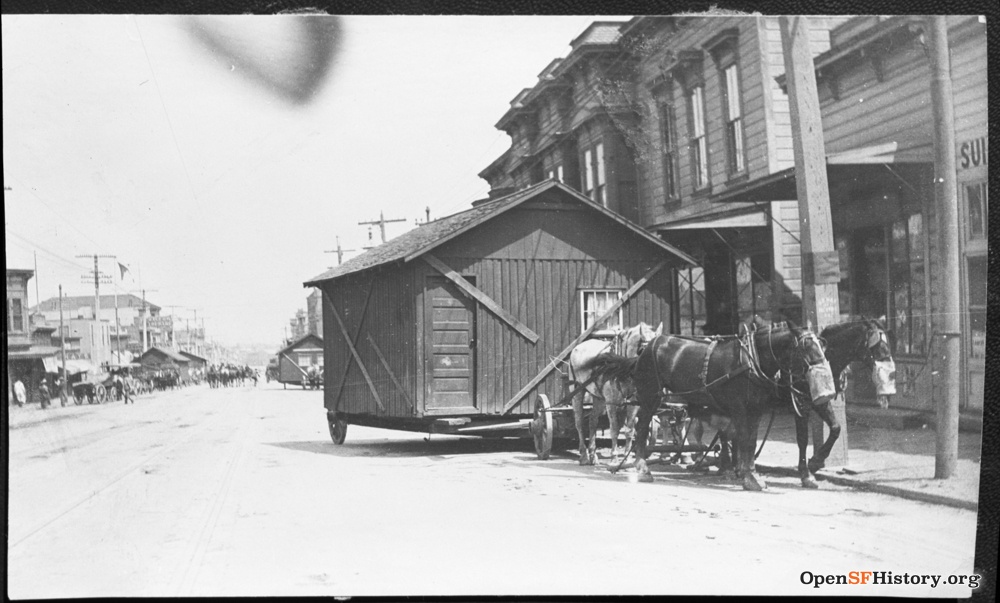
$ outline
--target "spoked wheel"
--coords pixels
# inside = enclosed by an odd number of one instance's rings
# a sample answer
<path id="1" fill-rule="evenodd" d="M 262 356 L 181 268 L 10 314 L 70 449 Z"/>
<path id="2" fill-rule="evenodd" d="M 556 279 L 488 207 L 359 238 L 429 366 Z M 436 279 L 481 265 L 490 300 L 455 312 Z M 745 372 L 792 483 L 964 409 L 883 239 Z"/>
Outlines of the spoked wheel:
<path id="1" fill-rule="evenodd" d="M 547 460 L 550 456 L 552 448 L 554 427 L 552 413 L 544 411 L 552 406 L 545 394 L 539 394 L 535 407 L 534 413 L 534 417 L 530 425 L 530 431 L 533 437 L 536 453 L 539 460 Z"/>
<path id="2" fill-rule="evenodd" d="M 107 399 L 107 391 L 104 386 L 99 384 L 95 388 L 95 397 L 98 403 L 104 403 Z"/>
<path id="3" fill-rule="evenodd" d="M 336 419 L 328 418 L 328 424 L 331 437 L 334 444 L 341 445 L 345 442 L 348 424 L 346 420 L 342 419 Z"/>

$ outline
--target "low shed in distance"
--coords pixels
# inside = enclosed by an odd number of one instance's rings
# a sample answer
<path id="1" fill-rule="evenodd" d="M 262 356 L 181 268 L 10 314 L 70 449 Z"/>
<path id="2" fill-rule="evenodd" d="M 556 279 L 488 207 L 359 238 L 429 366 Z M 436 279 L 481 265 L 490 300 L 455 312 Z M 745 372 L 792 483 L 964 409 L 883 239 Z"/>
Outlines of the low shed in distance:
<path id="1" fill-rule="evenodd" d="M 323 339 L 313 334 L 306 334 L 292 342 L 277 352 L 278 364 L 277 381 L 286 384 L 302 384 L 310 367 L 315 366 L 322 371 L 324 364 L 324 358 Z"/>

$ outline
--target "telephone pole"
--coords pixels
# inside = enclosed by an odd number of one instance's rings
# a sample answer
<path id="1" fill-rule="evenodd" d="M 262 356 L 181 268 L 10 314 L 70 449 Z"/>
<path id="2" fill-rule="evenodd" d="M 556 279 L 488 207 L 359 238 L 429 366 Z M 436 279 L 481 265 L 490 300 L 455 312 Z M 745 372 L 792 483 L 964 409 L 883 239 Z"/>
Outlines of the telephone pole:
<path id="1" fill-rule="evenodd" d="M 936 401 L 936 448 L 935 479 L 945 479 L 951 477 L 957 467 L 961 367 L 960 360 L 961 348 L 960 257 L 959 253 L 958 192 L 956 179 L 955 118 L 950 63 L 947 18 L 943 16 L 928 17 L 929 56 L 931 71 L 931 98 L 934 126 L 934 166 L 935 198 L 943 270 L 940 274 L 942 306 L 937 310 L 941 318 L 942 329 L 938 334 L 941 338 L 941 395 Z"/>
<path id="2" fill-rule="evenodd" d="M 103 340 L 100 313 L 100 284 L 113 284 L 112 277 L 106 274 L 102 274 L 99 269 L 99 258 L 106 258 L 116 259 L 116 255 L 99 254 L 89 254 L 85 255 L 77 255 L 76 258 L 93 258 L 94 264 L 93 272 L 95 291 L 94 318 L 96 323 L 97 331 L 101 336 L 97 337 L 100 343 L 95 342 L 93 355 L 92 359 L 100 363 L 103 353 L 98 355 L 95 351 L 103 349 Z M 117 291 L 115 291 L 116 317 L 117 324 Z M 118 327 L 116 323 L 116 340 Z M 119 358 L 120 356 L 120 347 L 119 349 Z"/>
<path id="3" fill-rule="evenodd" d="M 336 249 L 332 250 L 327 250 L 323 252 L 328 253 L 336 253 L 338 260 L 338 265 L 342 264 L 342 258 L 344 253 L 353 252 L 357 250 L 349 249 L 342 249 L 339 240 L 339 235 L 336 238 L 337 245 Z M 383 237 L 384 240 L 384 234 Z"/>
<path id="4" fill-rule="evenodd" d="M 796 184 L 801 232 L 802 286 L 803 316 L 806 327 L 818 333 L 823 327 L 836 323 L 840 316 L 838 285 L 840 279 L 839 256 L 834 246 L 822 122 L 815 75 L 815 68 L 810 47 L 808 18 L 800 16 L 783 16 L 779 18 L 786 76 L 793 140 Z M 828 464 L 843 466 L 848 462 L 848 450 L 845 401 L 839 396 L 830 404 L 843 430 L 828 459 Z M 814 441 L 826 441 L 828 429 L 821 420 L 812 422 Z"/>
<path id="5" fill-rule="evenodd" d="M 146 292 L 158 292 L 158 290 L 153 290 L 141 289 L 137 291 L 132 291 L 129 293 L 137 293 L 141 292 L 142 296 L 142 307 L 141 311 L 142 317 L 142 353 L 144 354 L 148 349 L 148 328 L 147 324 L 148 310 L 148 305 L 146 299 Z"/>
<path id="6" fill-rule="evenodd" d="M 63 317 L 63 297 L 62 286 L 60 283 L 59 290 L 60 342 L 62 371 L 61 372 L 61 395 L 60 397 L 62 406 L 65 406 L 68 395 L 67 390 L 66 360 L 65 349 L 65 333 Z"/>
<path id="7" fill-rule="evenodd" d="M 406 218 L 400 219 L 384 219 L 384 212 L 380 212 L 380 218 L 377 220 L 357 223 L 360 225 L 378 225 L 380 229 L 382 243 L 386 242 L 386 237 L 385 224 L 396 222 L 406 222 Z"/>

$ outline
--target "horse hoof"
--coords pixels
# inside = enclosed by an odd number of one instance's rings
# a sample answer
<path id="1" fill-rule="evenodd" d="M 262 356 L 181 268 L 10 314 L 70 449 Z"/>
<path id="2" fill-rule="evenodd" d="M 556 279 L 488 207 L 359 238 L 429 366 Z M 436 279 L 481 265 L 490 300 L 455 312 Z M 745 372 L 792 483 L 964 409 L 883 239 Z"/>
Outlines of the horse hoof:
<path id="1" fill-rule="evenodd" d="M 654 481 L 653 476 L 649 473 L 640 473 L 638 476 L 637 481 L 643 483 L 651 483 Z"/>
<path id="2" fill-rule="evenodd" d="M 820 470 L 825 467 L 825 462 L 814 459 L 810 459 L 807 466 L 810 473 L 815 474 Z"/>
<path id="3" fill-rule="evenodd" d="M 743 479 L 743 489 L 750 491 L 761 491 L 767 488 L 766 482 L 760 476 L 755 473 L 747 474 Z"/>
<path id="4" fill-rule="evenodd" d="M 810 476 L 806 476 L 801 478 L 801 483 L 803 488 L 810 489 L 818 489 L 819 487 L 817 482 Z"/>

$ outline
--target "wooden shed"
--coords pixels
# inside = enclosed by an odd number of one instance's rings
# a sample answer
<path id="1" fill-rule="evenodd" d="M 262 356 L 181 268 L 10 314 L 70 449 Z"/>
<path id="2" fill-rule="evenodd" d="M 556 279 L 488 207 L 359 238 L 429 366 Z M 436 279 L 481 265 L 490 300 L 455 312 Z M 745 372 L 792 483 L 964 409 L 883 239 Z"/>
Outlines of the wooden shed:
<path id="1" fill-rule="evenodd" d="M 177 370 L 182 384 L 189 384 L 191 379 L 189 372 L 190 360 L 183 355 L 170 349 L 153 346 L 139 357 L 138 363 L 148 370 L 160 371 Z"/>
<path id="2" fill-rule="evenodd" d="M 302 385 L 310 367 L 315 365 L 320 369 L 324 369 L 324 356 L 323 339 L 315 335 L 307 333 L 287 345 L 277 352 L 278 364 L 277 381 L 286 384 Z"/>
<path id="3" fill-rule="evenodd" d="M 557 401 L 563 388 L 560 369 L 571 348 L 600 328 L 662 322 L 668 328 L 674 324 L 675 266 L 694 264 L 692 259 L 657 237 L 556 181 L 548 181 L 420 226 L 304 283 L 323 291 L 325 353 L 329 362 L 325 374 L 325 405 L 334 441 L 342 444 L 347 423 L 395 429 L 491 436 L 505 430 L 526 428 L 541 393 Z"/>

